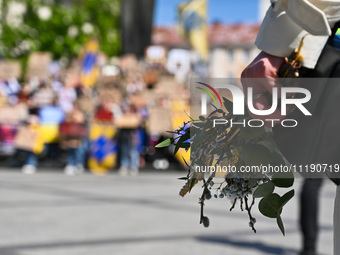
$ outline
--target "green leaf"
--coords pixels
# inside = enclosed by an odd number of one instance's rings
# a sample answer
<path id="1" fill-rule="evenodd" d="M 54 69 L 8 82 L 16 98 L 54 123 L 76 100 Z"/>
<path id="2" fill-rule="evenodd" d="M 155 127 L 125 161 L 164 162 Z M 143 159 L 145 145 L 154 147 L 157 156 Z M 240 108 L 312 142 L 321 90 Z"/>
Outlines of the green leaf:
<path id="1" fill-rule="evenodd" d="M 288 202 L 294 196 L 295 192 L 296 191 L 292 190 L 288 192 L 281 197 L 280 200 L 281 205 L 280 206 L 280 213 L 281 213 L 283 208 Z M 285 231 L 284 226 L 280 215 L 281 214 L 277 215 L 277 223 L 283 235 L 285 235 Z"/>
<path id="2" fill-rule="evenodd" d="M 223 98 L 223 102 L 226 109 L 229 113 L 232 113 L 233 111 L 233 102 L 232 102 L 226 98 L 224 96 Z"/>
<path id="3" fill-rule="evenodd" d="M 218 109 L 214 110 L 214 111 L 210 113 L 208 117 L 210 117 L 217 113 L 223 113 L 223 110 L 221 109 Z"/>
<path id="4" fill-rule="evenodd" d="M 283 188 L 288 188 L 292 186 L 293 186 L 294 182 L 294 176 L 292 172 L 275 172 L 272 177 L 272 181 L 275 185 L 275 186 Z"/>
<path id="5" fill-rule="evenodd" d="M 189 131 L 187 132 L 181 136 L 179 140 L 177 141 L 174 152 L 174 156 L 176 154 L 183 144 L 183 143 L 189 139 L 190 139 L 190 133 Z"/>
<path id="6" fill-rule="evenodd" d="M 186 166 L 190 168 L 190 166 L 187 162 L 183 156 L 182 155 L 182 160 L 183 158 L 185 165 L 186 163 Z"/>
<path id="7" fill-rule="evenodd" d="M 184 111 L 187 116 L 190 120 L 191 121 L 193 122 L 195 120 L 189 115 L 188 115 L 186 111 Z"/>
<path id="8" fill-rule="evenodd" d="M 268 182 L 259 186 L 255 191 L 253 195 L 253 197 L 258 198 L 264 197 L 269 195 L 272 194 L 275 188 L 275 186 L 272 182 Z"/>
<path id="9" fill-rule="evenodd" d="M 174 139 L 173 138 L 169 138 L 165 140 L 155 146 L 156 148 L 160 148 L 167 147 L 174 143 Z"/>
<path id="10" fill-rule="evenodd" d="M 180 148 L 186 148 L 184 149 L 190 148 L 191 144 L 187 142 L 186 143 L 182 143 L 180 146 Z"/>
<path id="11" fill-rule="evenodd" d="M 291 190 L 281 197 L 277 194 L 273 193 L 267 196 L 263 197 L 259 203 L 259 210 L 263 215 L 268 217 L 271 218 L 277 218 L 281 213 L 283 208 L 292 197 L 294 196 L 295 192 L 294 190 Z"/>
<path id="12" fill-rule="evenodd" d="M 176 134 L 178 133 L 175 131 L 166 131 L 167 133 Z"/>
<path id="13" fill-rule="evenodd" d="M 205 123 L 204 122 L 196 121 L 192 123 L 199 128 L 203 127 Z"/>
<path id="14" fill-rule="evenodd" d="M 210 103 L 210 104 L 216 111 L 217 108 L 214 104 Z"/>
<path id="15" fill-rule="evenodd" d="M 268 149 L 269 151 L 274 152 L 275 152 L 276 144 L 272 136 L 268 133 L 266 133 L 262 140 L 256 143 L 262 145 Z"/>
<path id="16" fill-rule="evenodd" d="M 241 128 L 241 132 L 240 134 L 241 136 L 245 141 L 247 143 L 254 139 L 259 137 L 265 134 L 265 130 L 264 127 L 252 127 L 246 126 Z"/>
<path id="17" fill-rule="evenodd" d="M 198 181 L 197 177 L 193 177 L 190 181 L 189 186 L 189 194 L 191 192 L 192 188 L 196 185 Z"/>
<path id="18" fill-rule="evenodd" d="M 206 130 L 207 130 L 213 127 L 213 121 L 206 121 L 204 125 L 203 124 L 203 129 Z"/>
<path id="19" fill-rule="evenodd" d="M 205 121 L 205 117 L 203 116 L 199 116 L 199 118 L 201 121 Z"/>
<path id="20" fill-rule="evenodd" d="M 260 200 L 259 205 L 258 207 L 260 212 L 265 216 L 271 218 L 277 218 L 278 214 L 279 216 L 281 212 L 281 198 L 278 194 L 274 193 L 264 197 Z"/>
<path id="21" fill-rule="evenodd" d="M 251 187 L 257 183 L 258 181 L 258 177 L 257 179 L 255 175 L 254 177 L 250 178 L 249 181 L 248 185 Z M 236 168 L 239 169 L 239 167 Z"/>
<path id="22" fill-rule="evenodd" d="M 187 180 L 189 178 L 187 177 L 180 177 L 182 178 L 178 178 L 178 180 Z"/>
<path id="23" fill-rule="evenodd" d="M 285 166 L 286 164 L 281 155 L 275 152 L 272 152 L 272 160 L 271 165 L 274 166 Z"/>
<path id="24" fill-rule="evenodd" d="M 251 166 L 258 166 L 266 164 L 270 164 L 272 160 L 272 155 L 270 151 L 268 149 L 261 145 L 253 144 L 246 144 L 246 145 L 242 147 L 241 152 L 242 158 L 246 164 L 246 165 Z"/>
<path id="25" fill-rule="evenodd" d="M 287 204 L 290 199 L 294 197 L 295 193 L 295 192 L 296 191 L 292 190 L 288 192 L 281 197 L 281 209 Z"/>
<path id="26" fill-rule="evenodd" d="M 283 235 L 285 236 L 285 229 L 280 215 L 278 215 L 277 220 L 278 227 L 279 227 Z"/>

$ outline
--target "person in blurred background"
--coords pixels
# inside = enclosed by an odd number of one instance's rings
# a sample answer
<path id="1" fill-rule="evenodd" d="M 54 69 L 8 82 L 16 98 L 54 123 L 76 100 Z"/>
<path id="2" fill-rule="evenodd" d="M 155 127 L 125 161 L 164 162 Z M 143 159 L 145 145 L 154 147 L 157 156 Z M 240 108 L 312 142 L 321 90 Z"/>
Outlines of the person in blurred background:
<path id="1" fill-rule="evenodd" d="M 112 103 L 110 99 L 108 98 L 104 98 L 100 103 L 95 113 L 94 118 L 94 119 L 98 121 L 102 121 L 106 122 L 106 121 L 110 122 L 114 121 L 114 115 L 111 108 L 112 108 Z"/>
<path id="2" fill-rule="evenodd" d="M 32 174 L 36 173 L 38 164 L 38 154 L 42 153 L 44 149 L 44 145 L 39 143 L 38 147 L 40 147 L 36 150 L 23 150 L 24 153 L 26 157 L 24 164 L 21 169 L 24 174 Z M 36 115 L 30 115 L 26 123 L 30 130 L 34 132 L 39 132 L 39 117 Z"/>
<path id="3" fill-rule="evenodd" d="M 94 111 L 94 105 L 92 95 L 92 90 L 88 88 L 85 88 L 81 86 L 77 86 L 76 91 L 77 94 L 77 98 L 75 102 L 74 101 L 74 106 L 81 111 L 84 115 L 84 119 L 83 128 L 84 136 L 81 138 L 81 142 L 80 146 L 77 150 L 77 169 L 78 173 L 82 173 L 85 169 L 86 163 L 86 157 L 88 152 L 89 146 L 89 136 L 90 122 L 93 117 Z"/>
<path id="4" fill-rule="evenodd" d="M 65 85 L 59 88 L 58 91 L 58 103 L 63 111 L 66 113 L 68 113 L 72 111 L 73 109 L 73 103 L 77 98 L 76 89 L 72 86 L 69 84 L 65 84 Z"/>
<path id="5" fill-rule="evenodd" d="M 83 139 L 87 133 L 85 125 L 85 116 L 83 112 L 78 108 L 76 104 L 73 104 L 73 108 L 66 116 L 65 121 L 61 125 L 60 131 L 61 141 L 61 147 L 67 150 L 67 164 L 63 172 L 67 175 L 74 175 L 82 173 L 84 170 L 84 165 L 83 158 L 81 154 L 83 149 Z"/>
<path id="6" fill-rule="evenodd" d="M 129 74 L 127 78 L 127 83 L 126 90 L 128 94 L 134 94 L 134 93 L 142 91 L 145 87 L 145 85 L 141 77 L 140 76 L 139 78 L 137 74 Z"/>
<path id="7" fill-rule="evenodd" d="M 30 128 L 39 132 L 39 137 L 43 140 L 44 146 L 43 154 L 47 154 L 51 155 L 51 162 L 57 165 L 56 159 L 58 161 L 59 156 L 58 133 L 58 127 L 65 117 L 64 113 L 57 104 L 56 98 L 52 98 L 50 104 L 46 103 L 47 104 L 41 104 L 38 111 L 38 115 L 30 115 L 34 116 L 29 119 Z M 22 169 L 23 173 L 35 173 L 38 163 L 37 155 L 33 152 L 29 152 L 27 159 Z"/>
<path id="8" fill-rule="evenodd" d="M 60 155 L 61 153 L 59 143 L 59 124 L 63 121 L 65 117 L 65 113 L 62 109 L 58 104 L 58 100 L 54 93 L 54 97 L 50 103 L 41 106 L 38 113 L 39 119 L 39 131 L 45 144 L 45 149 L 47 163 L 52 166 L 60 166 L 61 164 L 59 161 Z"/>
<path id="9" fill-rule="evenodd" d="M 28 104 L 29 100 L 32 92 L 31 87 L 27 84 L 26 83 L 22 85 L 21 89 L 18 94 L 18 102 L 21 103 L 29 105 Z"/>
<path id="10" fill-rule="evenodd" d="M 7 81 L 1 82 L 0 85 L 0 89 L 2 93 L 2 94 L 6 95 L 7 98 L 10 104 L 16 104 L 18 101 L 18 96 L 17 96 L 21 89 L 20 83 L 19 83 L 17 79 L 13 78 Z"/>
<path id="11" fill-rule="evenodd" d="M 32 99 L 36 108 L 40 108 L 43 106 L 48 105 L 52 105 L 54 100 L 55 100 L 56 95 L 54 91 L 53 91 L 51 87 L 46 81 L 42 80 L 41 80 L 38 88 L 33 90 Z"/>
<path id="12" fill-rule="evenodd" d="M 119 132 L 120 150 L 120 164 L 119 175 L 126 175 L 128 174 L 133 175 L 137 175 L 139 172 L 139 159 L 140 155 L 138 147 L 140 136 L 139 138 L 138 127 L 140 125 L 130 125 L 127 123 L 121 127 Z M 123 112 L 125 116 L 132 118 L 139 117 L 139 114 L 136 108 L 127 101 L 129 100 L 125 100 L 123 104 Z"/>

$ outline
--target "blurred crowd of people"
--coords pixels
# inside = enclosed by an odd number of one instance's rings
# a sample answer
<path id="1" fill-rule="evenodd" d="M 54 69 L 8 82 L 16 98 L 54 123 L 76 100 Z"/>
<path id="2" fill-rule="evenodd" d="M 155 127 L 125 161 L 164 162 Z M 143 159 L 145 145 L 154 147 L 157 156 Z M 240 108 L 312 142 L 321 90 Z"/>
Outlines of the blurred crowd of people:
<path id="1" fill-rule="evenodd" d="M 142 123 L 148 116 L 146 105 L 135 103 L 137 96 L 146 88 L 142 76 L 131 73 L 124 78 L 124 82 L 118 81 L 110 81 L 104 85 L 91 88 L 82 86 L 78 79 L 71 74 L 63 76 L 59 75 L 49 79 L 31 79 L 27 82 L 20 84 L 16 78 L 0 82 L 0 153 L 5 156 L 10 156 L 11 160 L 17 161 L 22 158 L 22 171 L 27 174 L 34 174 L 37 170 L 39 158 L 46 154 L 54 164 L 63 165 L 61 154 L 66 154 L 66 165 L 64 169 L 65 174 L 70 175 L 79 174 L 83 172 L 89 157 L 93 157 L 98 161 L 103 160 L 107 154 L 121 155 L 118 159 L 109 166 L 120 165 L 119 173 L 123 175 L 129 174 L 136 175 L 139 170 L 141 159 L 140 154 L 145 144 L 145 138 L 146 133 Z M 93 123 L 114 129 L 113 136 L 103 136 L 115 146 L 108 148 L 107 141 L 103 142 L 96 136 L 91 137 L 91 127 Z"/>

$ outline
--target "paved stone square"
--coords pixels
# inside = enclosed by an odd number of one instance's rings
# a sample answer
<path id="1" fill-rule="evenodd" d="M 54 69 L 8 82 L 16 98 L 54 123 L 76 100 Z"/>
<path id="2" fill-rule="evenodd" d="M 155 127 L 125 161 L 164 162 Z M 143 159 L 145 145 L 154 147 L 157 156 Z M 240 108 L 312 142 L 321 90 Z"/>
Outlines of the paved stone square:
<path id="1" fill-rule="evenodd" d="M 297 254 L 301 239 L 298 229 L 298 195 L 302 180 L 297 180 L 295 185 L 297 196 L 284 208 L 283 217 L 286 228 L 286 237 L 283 237 L 276 225 L 275 220 L 267 219 L 255 213 L 257 220 L 256 226 L 258 233 L 254 234 L 248 226 L 248 215 L 237 208 L 234 212 L 228 212 L 231 205 L 228 199 L 213 199 L 207 202 L 206 213 L 212 223 L 208 229 L 198 224 L 199 216 L 198 200 L 200 189 L 195 189 L 189 196 L 182 198 L 177 195 L 183 182 L 176 179 L 184 175 L 181 171 L 163 172 L 143 172 L 137 177 L 121 177 L 114 173 L 104 177 L 88 174 L 71 177 L 63 175 L 61 171 L 40 170 L 36 175 L 24 175 L 17 169 L 1 169 L 0 174 L 0 255 L 145 255 L 158 254 L 162 255 L 201 254 L 226 255 Z M 325 181 L 322 189 L 320 215 L 321 234 L 319 240 L 319 251 L 324 255 L 332 255 L 332 222 L 335 187 L 330 181 Z"/>

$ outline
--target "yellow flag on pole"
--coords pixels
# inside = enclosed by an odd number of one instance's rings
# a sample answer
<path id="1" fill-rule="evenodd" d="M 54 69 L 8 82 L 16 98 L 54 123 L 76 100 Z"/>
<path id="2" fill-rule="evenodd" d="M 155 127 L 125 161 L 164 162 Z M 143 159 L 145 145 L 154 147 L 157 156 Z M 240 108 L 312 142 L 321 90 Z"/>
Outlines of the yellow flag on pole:
<path id="1" fill-rule="evenodd" d="M 96 82 L 99 75 L 99 69 L 97 65 L 97 62 L 99 50 L 99 45 L 97 40 L 95 39 L 91 39 L 85 44 L 80 54 L 81 64 L 82 62 L 81 72 L 80 77 L 82 85 L 86 87 L 92 87 L 95 83 Z"/>
<path id="2" fill-rule="evenodd" d="M 178 8 L 179 20 L 179 26 L 181 33 L 185 35 L 189 40 L 193 48 L 200 53 L 202 59 L 207 60 L 209 52 L 208 36 L 207 15 L 207 0 L 193 0 L 193 1 L 181 3 Z"/>

